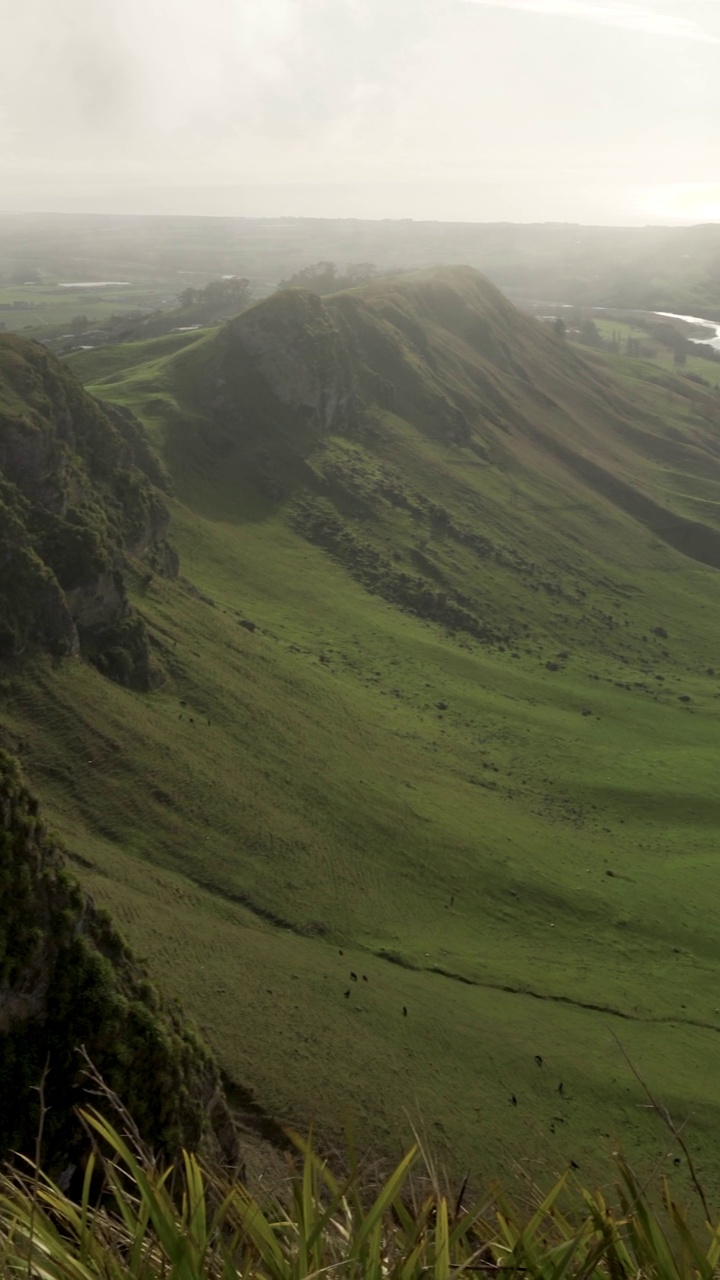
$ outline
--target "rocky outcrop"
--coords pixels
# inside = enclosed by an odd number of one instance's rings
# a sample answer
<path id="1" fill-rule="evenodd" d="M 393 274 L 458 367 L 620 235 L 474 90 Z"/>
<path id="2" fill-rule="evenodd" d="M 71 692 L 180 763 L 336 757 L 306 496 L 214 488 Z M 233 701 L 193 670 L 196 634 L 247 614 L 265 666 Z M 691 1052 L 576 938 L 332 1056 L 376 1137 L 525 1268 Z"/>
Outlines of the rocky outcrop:
<path id="1" fill-rule="evenodd" d="M 131 560 L 143 559 L 147 571 L 171 575 L 177 573 L 178 559 L 166 539 L 169 514 L 160 489 L 168 487 L 163 467 L 153 453 L 142 426 L 129 411 L 103 406 L 85 393 L 71 374 L 44 347 L 11 334 L 0 336 L 0 564 L 7 570 L 0 575 L 0 656 L 13 656 L 38 643 L 58 655 L 84 653 L 116 679 L 143 687 L 150 670 L 148 648 L 137 663 L 139 629 L 134 629 L 133 656 L 103 664 L 103 648 L 117 648 L 117 627 L 131 616 L 124 573 Z"/>
<path id="2" fill-rule="evenodd" d="M 344 430 L 351 426 L 356 412 L 354 377 L 350 360 L 340 334 L 323 302 L 315 294 L 301 290 L 287 290 L 246 311 L 226 327 L 232 345 L 240 346 L 280 403 L 301 412 L 309 424 L 321 434 Z"/>
<path id="3" fill-rule="evenodd" d="M 113 625 L 121 620 L 127 611 L 127 600 L 122 575 L 117 571 L 108 570 L 89 583 L 77 587 L 66 592 L 65 597 L 70 614 L 76 626 L 81 630 L 104 625 Z"/>
<path id="4" fill-rule="evenodd" d="M 98 1100 L 88 1092 L 80 1047 L 130 1111 L 146 1141 L 171 1156 L 182 1146 L 204 1150 L 225 1162 L 238 1163 L 237 1140 L 217 1068 L 208 1049 L 175 1009 L 165 1005 L 106 916 L 82 892 L 63 867 L 62 852 L 44 829 L 35 800 L 23 784 L 15 761 L 0 750 L 0 1058 L 3 1089 L 0 1093 L 0 1157 L 12 1151 L 31 1152 L 37 1131 L 39 1102 L 36 1090 L 46 1064 L 44 1153 L 48 1166 L 56 1169 L 73 1160 L 86 1144 L 74 1108 Z"/>

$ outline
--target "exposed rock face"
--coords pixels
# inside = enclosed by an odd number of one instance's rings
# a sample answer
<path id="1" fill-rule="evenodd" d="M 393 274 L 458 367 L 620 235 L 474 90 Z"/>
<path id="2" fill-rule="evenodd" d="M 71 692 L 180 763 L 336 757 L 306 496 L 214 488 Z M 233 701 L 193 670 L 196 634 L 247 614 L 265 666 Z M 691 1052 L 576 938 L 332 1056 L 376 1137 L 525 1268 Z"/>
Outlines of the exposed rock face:
<path id="1" fill-rule="evenodd" d="M 36 603 L 36 612 L 38 620 L 37 636 L 42 644 L 57 656 L 78 656 L 80 649 L 78 633 L 72 613 L 61 590 L 48 574 L 43 582 L 38 584 Z"/>
<path id="2" fill-rule="evenodd" d="M 135 627 L 131 656 L 102 664 L 103 647 L 118 650 L 117 627 L 131 616 L 123 574 L 129 558 L 142 558 L 153 572 L 176 574 L 178 558 L 165 540 L 169 516 L 159 488 L 166 487 L 163 469 L 150 447 L 142 427 L 129 411 L 102 406 L 83 391 L 72 375 L 40 345 L 9 334 L 0 336 L 0 564 L 6 572 L 0 573 L 0 655 L 15 655 L 36 642 L 59 655 L 85 653 L 112 677 L 141 686 L 146 683 L 150 660 L 137 662 L 138 633 Z"/>
<path id="3" fill-rule="evenodd" d="M 18 424 L 3 418 L 3 429 L 0 438 L 0 470 L 6 479 L 19 487 L 32 499 L 47 509 L 59 515 L 64 515 L 68 503 L 69 493 L 68 460 L 62 454 L 59 435 L 54 438 L 32 427 L 30 423 L 23 421 Z"/>
<path id="4" fill-rule="evenodd" d="M 14 1150 L 32 1152 L 38 1121 L 37 1085 L 48 1060 L 45 1100 L 48 1111 L 44 1140 L 45 1158 L 51 1168 L 64 1164 L 86 1145 L 73 1109 L 98 1099 L 84 1095 L 83 1063 L 77 1051 L 82 1045 L 107 1083 L 130 1109 L 145 1139 L 170 1155 L 180 1147 L 201 1148 L 226 1161 L 238 1162 L 237 1139 L 213 1058 L 194 1032 L 161 1000 L 104 913 L 98 911 L 63 869 L 62 854 L 39 820 L 37 803 L 22 784 L 14 759 L 0 750 L 0 1061 L 3 1088 L 0 1092 L 0 1157 Z"/>
<path id="5" fill-rule="evenodd" d="M 351 423 L 355 410 L 355 394 L 351 363 L 341 337 L 327 309 L 316 295 L 302 290 L 290 290 L 275 295 L 260 305 L 249 309 L 230 323 L 228 330 L 233 340 L 241 345 L 280 402 L 304 412 L 310 424 L 321 433 L 344 430 Z"/>
<path id="6" fill-rule="evenodd" d="M 127 604 L 122 576 L 119 572 L 109 570 L 101 574 L 92 582 L 65 592 L 65 599 L 72 618 L 78 628 L 83 629 L 105 624 L 114 624 L 124 616 L 127 610 Z"/>

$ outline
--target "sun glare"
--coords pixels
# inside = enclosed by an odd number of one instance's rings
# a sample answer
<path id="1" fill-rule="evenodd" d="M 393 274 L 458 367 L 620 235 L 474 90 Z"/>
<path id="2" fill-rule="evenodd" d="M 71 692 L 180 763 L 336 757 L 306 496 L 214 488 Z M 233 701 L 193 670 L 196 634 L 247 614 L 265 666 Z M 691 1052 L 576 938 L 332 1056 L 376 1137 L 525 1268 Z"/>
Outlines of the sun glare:
<path id="1" fill-rule="evenodd" d="M 647 216 L 656 219 L 696 223 L 720 221 L 720 183 L 684 183 L 646 190 L 640 200 L 642 212 Z"/>

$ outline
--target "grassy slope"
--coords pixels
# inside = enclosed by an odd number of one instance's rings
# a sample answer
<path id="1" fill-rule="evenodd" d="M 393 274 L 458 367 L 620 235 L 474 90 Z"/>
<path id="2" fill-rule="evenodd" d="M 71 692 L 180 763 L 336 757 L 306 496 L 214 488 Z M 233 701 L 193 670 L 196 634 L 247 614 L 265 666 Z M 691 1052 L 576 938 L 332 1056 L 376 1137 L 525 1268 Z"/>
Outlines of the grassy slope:
<path id="1" fill-rule="evenodd" d="M 202 413 L 218 339 L 205 336 L 175 356 L 153 343 L 97 355 L 96 393 L 137 408 L 153 431 L 175 476 L 173 531 L 185 574 L 214 604 L 178 585 L 155 580 L 136 601 L 154 631 L 168 681 L 150 697 L 125 692 L 75 664 L 32 664 L 6 689 L 2 720 L 22 739 L 25 765 L 66 841 L 82 855 L 82 879 L 148 959 L 158 980 L 204 1026 L 225 1067 L 278 1113 L 337 1135 L 347 1114 L 368 1142 L 387 1149 L 404 1141 L 410 1121 L 424 1124 L 443 1158 L 477 1172 L 575 1161 L 595 1172 L 616 1140 L 647 1161 L 666 1145 L 614 1040 L 616 1034 L 671 1110 L 693 1114 L 692 1141 L 706 1175 L 720 1183 L 716 1151 L 720 1098 L 713 1057 L 720 1020 L 717 977 L 716 753 L 720 680 L 713 675 L 720 596 L 717 572 L 671 548 L 702 506 L 711 553 L 719 492 L 713 411 L 689 384 L 627 362 L 580 356 L 518 314 L 471 275 L 455 271 L 373 287 L 332 301 L 331 310 L 395 382 L 395 411 L 377 413 L 374 432 L 328 438 L 282 464 L 287 499 L 272 504 L 257 481 L 257 459 L 246 439 Z M 296 533 L 293 514 L 300 482 L 339 511 L 347 529 L 384 551 L 388 564 L 466 593 L 503 641 L 485 644 L 401 612 L 387 595 L 370 594 L 331 556 Z M 411 504 L 424 493 L 455 522 L 492 540 L 493 553 L 480 555 L 437 522 L 384 497 L 390 483 Z M 453 444 L 436 428 L 436 398 L 450 395 L 462 406 L 476 450 Z M 280 446 L 267 417 L 265 447 Z"/>

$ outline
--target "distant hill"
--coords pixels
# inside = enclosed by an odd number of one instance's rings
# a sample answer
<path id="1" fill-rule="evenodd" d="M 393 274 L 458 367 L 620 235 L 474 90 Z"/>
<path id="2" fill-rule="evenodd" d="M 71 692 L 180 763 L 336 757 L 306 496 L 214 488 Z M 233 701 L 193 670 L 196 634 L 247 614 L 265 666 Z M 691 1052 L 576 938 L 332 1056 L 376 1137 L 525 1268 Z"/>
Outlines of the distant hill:
<path id="1" fill-rule="evenodd" d="M 341 1142 L 348 1123 L 366 1149 L 393 1155 L 414 1123 L 450 1170 L 482 1175 L 576 1164 L 600 1180 L 618 1142 L 642 1170 L 668 1149 L 616 1040 L 674 1115 L 694 1117 L 688 1132 L 706 1184 L 719 1187 L 720 1090 L 713 1064 L 720 1015 L 715 1004 L 717 783 L 720 592 L 720 406 L 715 390 L 658 365 L 579 348 L 518 311 L 477 271 L 455 267 L 386 278 L 323 299 L 302 289 L 277 293 L 217 329 L 81 352 L 67 359 L 95 399 L 140 421 L 171 480 L 164 498 L 183 576 L 127 572 L 127 597 L 145 629 L 157 677 L 145 692 L 123 686 L 77 658 L 5 651 L 0 716 L 83 884 L 143 956 L 163 993 L 178 997 L 209 1039 L 223 1069 L 269 1113 Z"/>
<path id="2" fill-rule="evenodd" d="M 373 264 L 381 273 L 397 268 L 416 270 L 447 264 L 470 264 L 515 298 L 588 306 L 660 310 L 720 317 L 720 223 L 685 227 L 595 227 L 569 223 L 449 223 L 406 220 L 141 217 L 0 214 L 0 283 L 8 286 L 7 302 L 37 303 L 38 286 L 53 280 L 123 280 L 146 285 L 165 299 L 229 274 L 248 279 L 256 297 L 263 297 L 280 283 L 317 263 L 336 264 L 338 276 Z M 27 316 L 10 312 L 0 318 L 14 325 L 27 324 Z"/>

